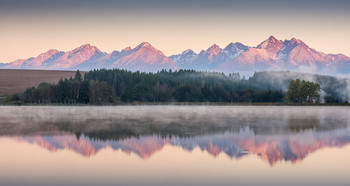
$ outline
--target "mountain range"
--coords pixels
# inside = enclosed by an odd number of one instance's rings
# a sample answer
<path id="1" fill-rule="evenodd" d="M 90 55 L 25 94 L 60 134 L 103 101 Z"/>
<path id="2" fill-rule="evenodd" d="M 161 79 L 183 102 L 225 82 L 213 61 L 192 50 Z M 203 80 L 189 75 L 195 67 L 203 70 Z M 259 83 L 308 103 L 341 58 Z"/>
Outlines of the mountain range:
<path id="1" fill-rule="evenodd" d="M 324 148 L 337 147 L 344 147 L 350 143 L 350 137 L 347 131 L 342 132 L 338 131 L 326 132 L 305 133 L 297 135 L 283 136 L 263 136 L 255 135 L 253 131 L 245 130 L 238 133 L 227 133 L 212 135 L 195 136 L 191 138 L 176 137 L 164 138 L 155 135 L 147 136 L 133 137 L 121 140 L 102 140 L 91 139 L 83 135 L 78 138 L 76 135 L 67 134 L 63 135 L 43 135 L 15 136 L 11 137 L 19 141 L 28 142 L 32 144 L 36 144 L 43 148 L 53 152 L 65 149 L 75 152 L 85 157 L 90 157 L 95 155 L 99 152 L 106 148 L 110 148 L 116 150 L 120 150 L 128 154 L 132 153 L 136 154 L 143 159 L 148 159 L 156 153 L 160 151 L 167 145 L 178 147 L 189 152 L 191 152 L 197 148 L 210 154 L 215 157 L 221 154 L 225 154 L 231 158 L 238 159 L 249 154 L 258 155 L 262 159 L 272 165 L 278 162 L 299 162 L 314 152 Z"/>
<path id="2" fill-rule="evenodd" d="M 170 69 L 174 70 L 183 69 L 192 69 L 200 71 L 213 71 L 229 73 L 236 72 L 250 72 L 266 70 L 294 70 L 298 71 L 301 67 L 312 67 L 318 70 L 330 69 L 335 73 L 350 73 L 350 57 L 340 54 L 326 54 L 312 49 L 301 40 L 294 38 L 282 41 L 271 36 L 256 47 L 250 47 L 238 42 L 229 44 L 224 49 L 215 44 L 197 54 L 193 50 L 189 49 L 177 55 L 166 56 L 160 51 L 152 46 L 150 43 L 144 42 L 134 48 L 127 47 L 121 51 L 114 51 L 110 53 L 103 52 L 96 47 L 89 44 L 83 45 L 68 52 L 64 52 L 53 49 L 39 55 L 39 56 L 26 59 L 19 59 L 9 63 L 0 63 L 0 68 L 9 69 L 39 69 L 62 70 L 88 70 L 100 68 L 119 68 L 133 71 L 154 72 L 164 69 Z"/>

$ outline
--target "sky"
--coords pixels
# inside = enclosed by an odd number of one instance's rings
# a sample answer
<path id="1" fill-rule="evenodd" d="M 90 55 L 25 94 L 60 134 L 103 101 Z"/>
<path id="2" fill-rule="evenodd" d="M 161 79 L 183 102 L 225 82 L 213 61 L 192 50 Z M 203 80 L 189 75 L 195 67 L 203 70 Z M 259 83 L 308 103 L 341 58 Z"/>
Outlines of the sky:
<path id="1" fill-rule="evenodd" d="M 50 49 L 57 49 L 61 51 L 68 51 L 87 43 L 96 46 L 101 50 L 108 53 L 117 50 L 121 50 L 126 47 L 134 47 L 144 41 L 150 42 L 153 46 L 160 50 L 166 55 L 178 54 L 187 49 L 192 49 L 197 53 L 208 48 L 215 43 L 223 48 L 231 42 L 240 42 L 249 46 L 255 46 L 265 40 L 272 35 L 281 40 L 290 39 L 294 37 L 302 40 L 312 48 L 325 53 L 342 53 L 350 57 L 350 0 L 344 0 L 197 0 L 70 0 L 0 0 L 0 62 L 10 62 L 16 59 L 35 57 Z"/>

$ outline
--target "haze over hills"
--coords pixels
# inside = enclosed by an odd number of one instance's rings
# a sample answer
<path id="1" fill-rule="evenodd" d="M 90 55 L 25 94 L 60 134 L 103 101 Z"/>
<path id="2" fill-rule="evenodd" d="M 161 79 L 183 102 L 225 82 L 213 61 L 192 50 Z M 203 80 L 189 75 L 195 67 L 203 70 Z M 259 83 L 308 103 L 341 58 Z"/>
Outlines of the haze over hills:
<path id="1" fill-rule="evenodd" d="M 110 53 L 103 52 L 96 47 L 88 44 L 79 47 L 67 52 L 58 51 L 53 49 L 39 55 L 39 56 L 26 59 L 19 59 L 9 63 L 0 64 L 0 68 L 9 69 L 41 69 L 64 70 L 88 70 L 100 68 L 119 68 L 134 71 L 155 72 L 164 69 L 170 69 L 174 70 L 181 69 L 192 69 L 202 71 L 215 71 L 228 73 L 237 72 L 250 72 L 266 70 L 293 70 L 297 71 L 303 68 L 307 68 L 311 67 L 317 71 L 325 71 L 335 74 L 345 74 L 350 72 L 350 57 L 340 54 L 326 54 L 317 51 L 311 48 L 301 40 L 294 38 L 282 41 L 271 36 L 256 47 L 250 47 L 238 42 L 230 44 L 224 48 L 220 48 L 218 45 L 214 44 L 206 50 L 202 50 L 199 54 L 190 49 L 176 55 L 166 56 L 160 51 L 152 46 L 150 43 L 144 42 L 134 48 L 127 47 L 121 51 L 114 51 Z"/>

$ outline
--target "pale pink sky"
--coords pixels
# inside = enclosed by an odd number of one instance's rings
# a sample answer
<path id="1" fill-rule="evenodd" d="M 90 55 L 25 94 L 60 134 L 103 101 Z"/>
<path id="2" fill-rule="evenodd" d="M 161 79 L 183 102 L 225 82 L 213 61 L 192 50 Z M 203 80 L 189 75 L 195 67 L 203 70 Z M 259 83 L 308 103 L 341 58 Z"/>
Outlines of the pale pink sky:
<path id="1" fill-rule="evenodd" d="M 312 48 L 325 53 L 342 53 L 350 57 L 350 26 L 349 21 L 350 11 L 340 10 L 333 7 L 332 11 L 327 11 L 327 7 L 323 9 L 300 9 L 301 5 L 289 6 L 281 10 L 282 4 L 278 7 L 266 7 L 262 9 L 257 6 L 252 10 L 242 5 L 242 11 L 233 4 L 228 4 L 227 7 L 220 7 L 215 9 L 205 8 L 192 10 L 188 9 L 165 9 L 161 11 L 150 11 L 151 6 L 133 11 L 135 9 L 115 10 L 101 10 L 97 11 L 88 9 L 60 11 L 62 10 L 50 11 L 42 8 L 31 11 L 20 11 L 15 8 L 0 9 L 0 52 L 0 62 L 10 62 L 16 59 L 34 57 L 50 49 L 57 49 L 63 51 L 67 51 L 88 43 L 96 46 L 101 50 L 108 53 L 114 50 L 121 50 L 128 46 L 134 47 L 144 41 L 150 42 L 155 47 L 160 50 L 166 55 L 176 54 L 190 48 L 196 52 L 209 47 L 215 43 L 222 48 L 232 42 L 240 42 L 249 46 L 255 46 L 272 35 L 281 40 L 288 39 L 295 37 L 302 40 Z"/>

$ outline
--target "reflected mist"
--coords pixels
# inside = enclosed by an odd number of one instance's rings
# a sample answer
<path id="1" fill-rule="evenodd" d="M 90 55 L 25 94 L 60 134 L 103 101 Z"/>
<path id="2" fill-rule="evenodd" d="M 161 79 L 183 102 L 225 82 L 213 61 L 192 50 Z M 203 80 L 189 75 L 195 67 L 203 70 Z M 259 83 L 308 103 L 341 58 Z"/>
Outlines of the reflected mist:
<path id="1" fill-rule="evenodd" d="M 116 153 L 120 151 L 127 156 L 136 155 L 141 161 L 157 161 L 163 157 L 161 152 L 165 149 L 172 149 L 184 159 L 192 153 L 196 154 L 196 150 L 207 153 L 213 160 L 219 162 L 223 155 L 227 157 L 232 161 L 240 161 L 253 155 L 269 167 L 274 168 L 278 164 L 291 162 L 294 166 L 300 163 L 310 155 L 322 149 L 327 149 L 333 147 L 342 148 L 350 143 L 349 112 L 348 107 L 304 107 L 272 106 L 128 106 L 106 107 L 65 107 L 0 107 L 0 141 L 13 140 L 20 144 L 26 143 L 38 146 L 42 149 L 56 155 L 67 150 L 87 160 L 92 159 L 105 151 L 112 150 Z M 116 160 L 121 155 L 115 155 Z M 186 155 L 182 151 L 190 153 Z M 182 184 L 190 184 L 186 182 Z"/>
<path id="2" fill-rule="evenodd" d="M 123 106 L 119 107 L 1 107 L 2 119 L 0 123 L 0 135 L 36 144 L 51 151 L 56 151 L 60 149 L 69 149 L 86 157 L 94 155 L 99 151 L 107 147 L 121 150 L 128 153 L 132 152 L 138 154 L 141 158 L 146 159 L 156 152 L 160 150 L 167 144 L 177 146 L 189 151 L 197 147 L 210 153 L 215 157 L 220 153 L 224 153 L 233 158 L 238 158 L 247 154 L 256 154 L 271 164 L 281 160 L 294 162 L 302 159 L 312 152 L 325 147 L 340 147 L 350 143 L 350 132 L 348 128 L 349 118 L 348 107 L 286 107 L 206 106 Z"/>

